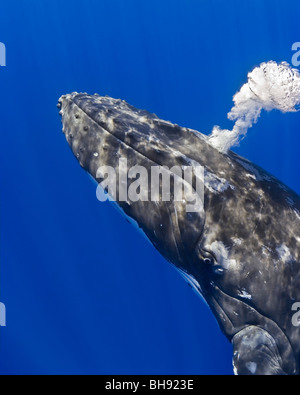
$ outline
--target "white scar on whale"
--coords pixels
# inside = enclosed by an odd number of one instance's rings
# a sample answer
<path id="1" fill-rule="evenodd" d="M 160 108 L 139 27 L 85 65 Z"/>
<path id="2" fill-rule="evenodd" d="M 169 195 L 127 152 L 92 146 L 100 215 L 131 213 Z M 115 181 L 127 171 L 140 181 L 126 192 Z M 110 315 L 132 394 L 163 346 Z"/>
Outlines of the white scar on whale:
<path id="1" fill-rule="evenodd" d="M 279 110 L 284 113 L 300 111 L 300 74 L 298 70 L 291 68 L 287 62 L 278 63 L 271 61 L 260 65 L 248 74 L 248 82 L 242 86 L 241 90 L 233 96 L 234 106 L 228 114 L 229 120 L 236 121 L 232 130 L 222 130 L 219 126 L 215 126 L 207 141 L 222 153 L 227 153 L 231 147 L 238 145 L 241 140 L 246 136 L 248 129 L 252 127 L 258 120 L 262 111 Z"/>

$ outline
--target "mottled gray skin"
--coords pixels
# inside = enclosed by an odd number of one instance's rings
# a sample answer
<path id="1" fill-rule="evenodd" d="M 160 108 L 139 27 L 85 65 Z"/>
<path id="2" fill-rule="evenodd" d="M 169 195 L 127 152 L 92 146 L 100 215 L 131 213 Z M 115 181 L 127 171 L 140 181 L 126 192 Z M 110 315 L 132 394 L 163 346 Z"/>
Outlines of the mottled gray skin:
<path id="1" fill-rule="evenodd" d="M 170 168 L 175 165 L 186 166 L 197 163 L 205 167 L 205 213 L 186 213 L 185 202 L 153 202 L 119 203 L 120 208 L 136 222 L 152 243 L 167 260 L 175 265 L 205 299 L 216 317 L 221 329 L 234 346 L 234 369 L 237 374 L 292 375 L 299 374 L 300 338 L 300 328 L 292 326 L 292 305 L 300 299 L 300 198 L 294 192 L 260 168 L 232 152 L 224 154 L 213 148 L 206 137 L 198 132 L 177 126 L 161 120 L 155 115 L 137 109 L 122 101 L 99 95 L 75 94 L 61 97 L 59 104 L 65 136 L 74 154 L 84 169 L 95 178 L 99 166 L 107 165 L 117 168 L 120 156 L 128 159 L 128 167 L 138 164 L 148 169 L 152 166 L 164 165 Z"/>

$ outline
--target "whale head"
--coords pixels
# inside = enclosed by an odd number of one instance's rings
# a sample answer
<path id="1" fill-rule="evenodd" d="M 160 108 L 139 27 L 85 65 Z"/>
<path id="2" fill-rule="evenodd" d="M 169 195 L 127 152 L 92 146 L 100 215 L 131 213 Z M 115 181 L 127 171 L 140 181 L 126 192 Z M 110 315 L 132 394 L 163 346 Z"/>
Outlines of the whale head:
<path id="1" fill-rule="evenodd" d="M 188 155 L 186 148 L 198 145 L 206 137 L 195 131 L 191 131 L 161 120 L 153 114 L 133 108 L 125 102 L 107 97 L 93 96 L 77 93 L 61 97 L 59 105 L 65 136 L 75 156 L 82 166 L 99 184 L 98 197 L 102 199 L 103 192 L 133 221 L 165 258 L 183 270 L 187 269 L 192 244 L 196 248 L 204 228 L 205 214 L 203 207 L 204 190 L 203 181 L 203 166 Z M 109 186 L 109 177 L 112 182 Z"/>

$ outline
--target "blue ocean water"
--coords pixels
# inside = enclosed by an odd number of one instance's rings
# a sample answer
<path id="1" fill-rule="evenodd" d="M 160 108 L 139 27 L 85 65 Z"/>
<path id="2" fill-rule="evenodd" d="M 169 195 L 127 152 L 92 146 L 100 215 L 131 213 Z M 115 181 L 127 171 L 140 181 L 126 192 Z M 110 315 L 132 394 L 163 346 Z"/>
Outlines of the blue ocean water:
<path id="1" fill-rule="evenodd" d="M 0 68 L 0 114 L 1 142 L 0 146 L 1 226 L 0 300 L 7 307 L 7 327 L 0 329 L 0 374 L 232 374 L 232 348 L 220 331 L 213 316 L 170 265 L 108 204 L 100 204 L 96 198 L 95 186 L 81 169 L 71 153 L 63 135 L 56 105 L 58 98 L 65 93 L 85 91 L 124 99 L 134 106 L 154 112 L 162 118 L 209 134 L 214 126 L 233 127 L 226 115 L 232 106 L 232 96 L 246 82 L 247 73 L 262 62 L 271 60 L 292 62 L 292 43 L 300 41 L 299 21 L 300 3 L 296 0 L 150 0 L 2 0 L 0 6 L 0 41 L 6 45 L 8 66 Z M 299 123 L 300 115 L 272 112 L 263 114 L 236 152 L 259 164 L 300 193 L 299 165 L 300 151 Z"/>

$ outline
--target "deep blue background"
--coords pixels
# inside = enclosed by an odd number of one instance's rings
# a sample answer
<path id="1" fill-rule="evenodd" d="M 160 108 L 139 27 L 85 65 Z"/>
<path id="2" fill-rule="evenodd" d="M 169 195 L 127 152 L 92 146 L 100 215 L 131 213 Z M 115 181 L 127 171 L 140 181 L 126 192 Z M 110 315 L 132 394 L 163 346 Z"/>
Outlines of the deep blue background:
<path id="1" fill-rule="evenodd" d="M 248 72 L 261 62 L 270 60 L 291 62 L 293 42 L 300 41 L 299 21 L 300 7 L 298 0 L 0 0 L 0 40 L 7 46 L 7 68 L 0 68 L 0 90 L 1 280 L 0 300 L 7 306 L 7 328 L 1 328 L 0 353 L 0 372 L 4 374 L 213 374 L 231 374 L 231 347 L 220 331 L 212 315 L 171 266 L 111 207 L 96 200 L 94 185 L 80 168 L 70 151 L 63 135 L 56 105 L 60 95 L 74 91 L 85 91 L 121 98 L 136 106 L 156 113 L 164 119 L 208 133 L 215 124 L 225 127 L 232 127 L 225 114 L 232 108 L 232 96 L 246 80 Z M 237 151 L 274 174 L 300 193 L 299 164 L 300 159 L 299 128 L 300 114 L 273 113 L 264 114 Z"/>

